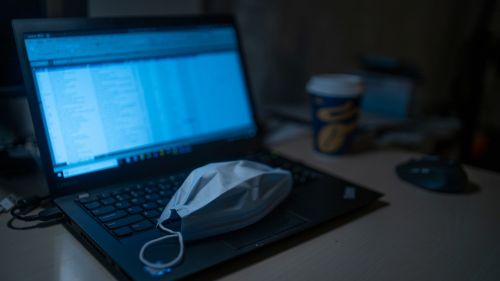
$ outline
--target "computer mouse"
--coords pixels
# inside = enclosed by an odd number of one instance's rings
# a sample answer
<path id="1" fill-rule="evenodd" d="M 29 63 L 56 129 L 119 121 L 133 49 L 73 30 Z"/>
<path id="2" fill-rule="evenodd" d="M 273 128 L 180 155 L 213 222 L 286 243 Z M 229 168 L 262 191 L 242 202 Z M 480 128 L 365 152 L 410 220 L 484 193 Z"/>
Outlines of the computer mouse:
<path id="1" fill-rule="evenodd" d="M 400 164 L 396 168 L 396 172 L 400 178 L 417 186 L 433 191 L 451 193 L 459 193 L 464 192 L 468 183 L 468 178 L 466 173 L 461 165 L 457 161 L 444 159 L 438 157 L 428 156 L 418 159 L 410 159 L 410 160 Z"/>

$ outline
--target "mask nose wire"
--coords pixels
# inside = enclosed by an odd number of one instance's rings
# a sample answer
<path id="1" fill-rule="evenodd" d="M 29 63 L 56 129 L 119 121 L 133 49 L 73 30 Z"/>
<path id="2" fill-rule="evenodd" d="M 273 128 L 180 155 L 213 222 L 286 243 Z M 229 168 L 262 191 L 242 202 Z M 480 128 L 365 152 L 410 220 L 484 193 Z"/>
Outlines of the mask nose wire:
<path id="1" fill-rule="evenodd" d="M 165 227 L 161 224 L 158 224 L 159 227 L 170 234 L 151 240 L 147 242 L 142 246 L 139 254 L 139 258 L 142 263 L 149 267 L 156 269 L 163 269 L 171 267 L 179 263 L 183 256 L 184 252 L 184 246 L 183 237 L 181 233 L 169 229 Z M 154 262 L 149 261 L 144 257 L 144 253 L 147 247 L 151 245 L 167 239 L 171 238 L 173 237 L 177 237 L 179 242 L 179 252 L 177 256 L 172 260 L 166 263 Z"/>

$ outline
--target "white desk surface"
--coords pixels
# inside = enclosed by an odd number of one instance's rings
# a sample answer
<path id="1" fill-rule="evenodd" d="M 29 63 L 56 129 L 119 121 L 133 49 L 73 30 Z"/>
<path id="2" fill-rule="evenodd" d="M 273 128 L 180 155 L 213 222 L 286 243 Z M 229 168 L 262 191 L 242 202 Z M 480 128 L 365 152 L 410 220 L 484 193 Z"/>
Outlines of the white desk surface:
<path id="1" fill-rule="evenodd" d="M 274 146 L 277 150 L 296 159 L 300 159 L 319 169 L 385 193 L 383 200 L 389 204 L 364 214 L 332 221 L 321 226 L 211 269 L 190 279 L 226 280 L 433 280 L 500 280 L 500 174 L 470 167 L 466 168 L 471 181 L 479 186 L 478 192 L 466 194 L 439 194 L 416 188 L 398 178 L 394 171 L 395 165 L 408 159 L 412 154 L 400 151 L 380 151 L 334 158 L 317 154 L 312 151 L 310 137 L 306 135 Z M 9 216 L 3 213 L 0 217 L 0 280 L 114 280 L 113 276 L 60 224 L 49 228 L 23 231 L 12 231 L 5 226 Z M 12 182 L 1 180 L 0 185 L 9 186 Z M 41 179 L 23 181 L 27 184 Z"/>

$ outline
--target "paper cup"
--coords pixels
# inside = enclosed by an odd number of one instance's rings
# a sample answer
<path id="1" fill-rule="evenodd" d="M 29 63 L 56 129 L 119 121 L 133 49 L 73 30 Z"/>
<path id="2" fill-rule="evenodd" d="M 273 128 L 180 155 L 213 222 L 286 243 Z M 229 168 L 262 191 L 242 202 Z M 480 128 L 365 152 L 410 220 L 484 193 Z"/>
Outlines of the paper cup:
<path id="1" fill-rule="evenodd" d="M 312 124 L 314 139 L 314 148 L 321 153 L 336 155 L 348 153 L 351 147 L 357 126 L 358 122 L 359 108 L 363 90 L 363 84 L 360 76 L 347 74 L 320 74 L 312 77 L 307 84 L 306 89 L 310 96 L 312 117 Z"/>

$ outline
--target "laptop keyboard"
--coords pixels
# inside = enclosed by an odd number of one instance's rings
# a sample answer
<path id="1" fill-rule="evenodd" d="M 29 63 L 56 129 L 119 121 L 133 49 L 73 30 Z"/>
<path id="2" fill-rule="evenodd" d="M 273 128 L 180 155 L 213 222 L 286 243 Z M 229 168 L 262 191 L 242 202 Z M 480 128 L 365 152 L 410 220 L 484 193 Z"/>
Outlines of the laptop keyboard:
<path id="1" fill-rule="evenodd" d="M 276 154 L 272 152 L 263 152 L 261 153 L 253 154 L 245 158 L 245 159 L 262 163 L 266 164 L 272 167 L 281 168 L 289 171 L 292 173 L 293 181 L 294 186 L 300 185 L 320 178 L 322 174 L 317 171 L 311 169 L 299 163 L 283 158 Z"/>
<path id="2" fill-rule="evenodd" d="M 92 193 L 83 193 L 78 195 L 77 202 L 85 209 L 99 222 L 114 235 L 119 238 L 127 236 L 153 228 L 167 203 L 189 174 L 189 172 L 181 172 L 166 177 L 142 183 L 120 187 L 112 190 Z M 291 171 L 293 178 L 294 186 L 304 184 L 320 178 L 321 174 L 303 165 L 283 158 L 273 153 L 260 153 L 245 157 L 245 159 L 263 163 L 274 167 L 278 167 Z"/>

